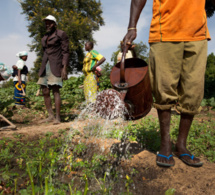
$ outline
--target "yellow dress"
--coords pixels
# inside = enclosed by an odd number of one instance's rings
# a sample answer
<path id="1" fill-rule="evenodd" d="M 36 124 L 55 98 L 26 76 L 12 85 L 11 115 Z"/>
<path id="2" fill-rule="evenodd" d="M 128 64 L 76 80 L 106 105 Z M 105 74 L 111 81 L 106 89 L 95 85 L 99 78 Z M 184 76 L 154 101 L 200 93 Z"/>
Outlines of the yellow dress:
<path id="1" fill-rule="evenodd" d="M 95 50 L 91 50 L 91 51 L 87 53 L 84 59 L 83 64 L 83 68 L 82 70 L 85 76 L 84 83 L 84 92 L 85 98 L 88 104 L 89 103 L 93 103 L 96 101 L 97 91 L 97 83 L 95 74 L 92 71 L 93 66 L 97 63 L 97 61 L 101 60 L 104 57 L 96 51 Z"/>

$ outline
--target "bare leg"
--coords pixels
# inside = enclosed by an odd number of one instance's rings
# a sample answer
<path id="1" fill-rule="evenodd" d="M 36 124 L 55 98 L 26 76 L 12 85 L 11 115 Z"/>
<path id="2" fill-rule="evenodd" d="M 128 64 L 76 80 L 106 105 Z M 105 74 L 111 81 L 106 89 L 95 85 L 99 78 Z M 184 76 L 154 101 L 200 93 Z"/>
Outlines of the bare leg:
<path id="1" fill-rule="evenodd" d="M 160 126 L 161 138 L 161 144 L 159 152 L 159 154 L 164 155 L 168 157 L 171 155 L 172 155 L 172 148 L 170 138 L 170 126 L 171 114 L 171 110 L 158 110 L 158 114 Z M 173 157 L 170 157 L 169 160 L 166 158 L 159 156 L 157 156 L 157 161 L 162 163 L 166 163 L 172 165 L 175 163 Z"/>
<path id="2" fill-rule="evenodd" d="M 191 155 L 191 153 L 187 150 L 186 145 L 188 134 L 194 117 L 193 115 L 183 114 L 182 112 L 181 116 L 179 129 L 179 133 L 176 145 L 176 150 L 175 154 L 178 156 L 182 154 L 187 154 Z M 200 159 L 196 158 L 193 159 L 193 160 L 188 156 L 183 156 L 182 158 L 187 162 L 191 164 L 200 163 Z"/>
<path id="3" fill-rule="evenodd" d="M 50 89 L 48 87 L 44 86 L 42 86 L 42 90 L 44 98 L 45 105 L 48 112 L 48 116 L 49 115 L 47 119 L 40 121 L 40 123 L 49 122 L 54 120 L 54 114 L 52 108 L 50 93 Z"/>
<path id="4" fill-rule="evenodd" d="M 60 87 L 57 85 L 53 85 L 55 86 L 52 86 L 53 93 L 55 101 L 56 114 L 56 118 L 54 122 L 54 124 L 59 124 L 61 121 L 60 116 L 61 100 L 60 93 L 60 89 L 59 91 Z"/>

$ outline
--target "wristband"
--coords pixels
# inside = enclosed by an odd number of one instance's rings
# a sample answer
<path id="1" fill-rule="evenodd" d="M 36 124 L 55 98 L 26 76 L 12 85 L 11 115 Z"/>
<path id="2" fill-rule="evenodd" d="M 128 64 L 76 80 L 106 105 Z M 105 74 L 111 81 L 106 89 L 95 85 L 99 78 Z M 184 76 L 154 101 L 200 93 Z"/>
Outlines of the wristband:
<path id="1" fill-rule="evenodd" d="M 132 28 L 128 28 L 128 32 L 130 30 L 138 30 L 134 27 L 130 27 Z"/>

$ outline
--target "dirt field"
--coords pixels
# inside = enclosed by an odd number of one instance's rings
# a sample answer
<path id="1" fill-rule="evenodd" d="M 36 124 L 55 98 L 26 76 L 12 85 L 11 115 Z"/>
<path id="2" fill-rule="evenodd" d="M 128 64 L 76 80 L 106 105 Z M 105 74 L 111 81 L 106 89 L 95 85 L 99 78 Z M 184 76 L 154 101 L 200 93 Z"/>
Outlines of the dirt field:
<path id="1" fill-rule="evenodd" d="M 173 188 L 176 190 L 175 194 L 204 195 L 202 194 L 211 195 L 215 195 L 215 164 L 209 162 L 205 159 L 201 159 L 204 163 L 203 167 L 197 168 L 190 167 L 186 165 L 181 161 L 175 157 L 175 166 L 171 168 L 163 168 L 156 166 L 156 154 L 150 152 L 146 150 L 138 149 L 138 143 L 133 143 L 129 146 L 134 148 L 133 149 L 134 152 L 130 160 L 124 160 L 119 164 L 120 168 L 126 172 L 130 172 L 131 169 L 134 168 L 139 172 L 133 175 L 134 188 L 136 188 L 132 190 L 138 195 L 142 194 L 151 195 L 156 195 L 163 194 L 167 190 Z M 14 116 L 17 121 L 20 116 L 20 123 L 17 123 L 17 130 L 0 130 L 0 137 L 13 137 L 15 132 L 17 134 L 22 134 L 25 136 L 32 137 L 43 134 L 47 132 L 51 132 L 56 133 L 61 129 L 68 129 L 68 133 L 73 121 L 67 122 L 56 125 L 48 124 L 37 124 L 38 119 L 39 115 L 32 119 L 32 123 L 22 124 L 21 117 L 23 120 L 23 116 L 17 115 Z M 109 152 L 111 147 L 115 144 L 119 144 L 116 140 L 112 140 L 102 141 L 97 140 L 96 144 L 97 144 L 103 153 Z M 158 117 L 156 112 L 153 108 L 149 114 L 154 117 Z M 83 128 L 85 123 L 81 122 L 75 124 L 79 126 L 79 128 Z M 202 120 L 204 117 L 204 113 L 201 118 L 197 118 L 197 120 Z"/>

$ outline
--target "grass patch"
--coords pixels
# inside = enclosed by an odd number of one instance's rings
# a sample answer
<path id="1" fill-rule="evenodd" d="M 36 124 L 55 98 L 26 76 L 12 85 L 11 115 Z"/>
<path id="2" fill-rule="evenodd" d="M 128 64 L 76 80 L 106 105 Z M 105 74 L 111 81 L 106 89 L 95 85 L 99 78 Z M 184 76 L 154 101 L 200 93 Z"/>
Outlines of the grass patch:
<path id="1" fill-rule="evenodd" d="M 206 120 L 201 122 L 194 120 L 189 133 L 187 141 L 187 146 L 190 151 L 197 156 L 205 156 L 210 162 L 215 162 L 215 121 L 211 120 L 207 121 Z M 127 126 L 127 131 L 120 138 L 127 137 L 131 141 L 135 141 L 141 144 L 143 148 L 153 152 L 155 152 L 159 150 L 160 143 L 160 139 L 159 124 L 158 120 L 151 117 L 146 117 L 136 124 L 131 124 Z M 180 116 L 172 116 L 170 133 L 171 139 L 173 143 L 173 149 L 177 139 L 178 133 Z"/>

